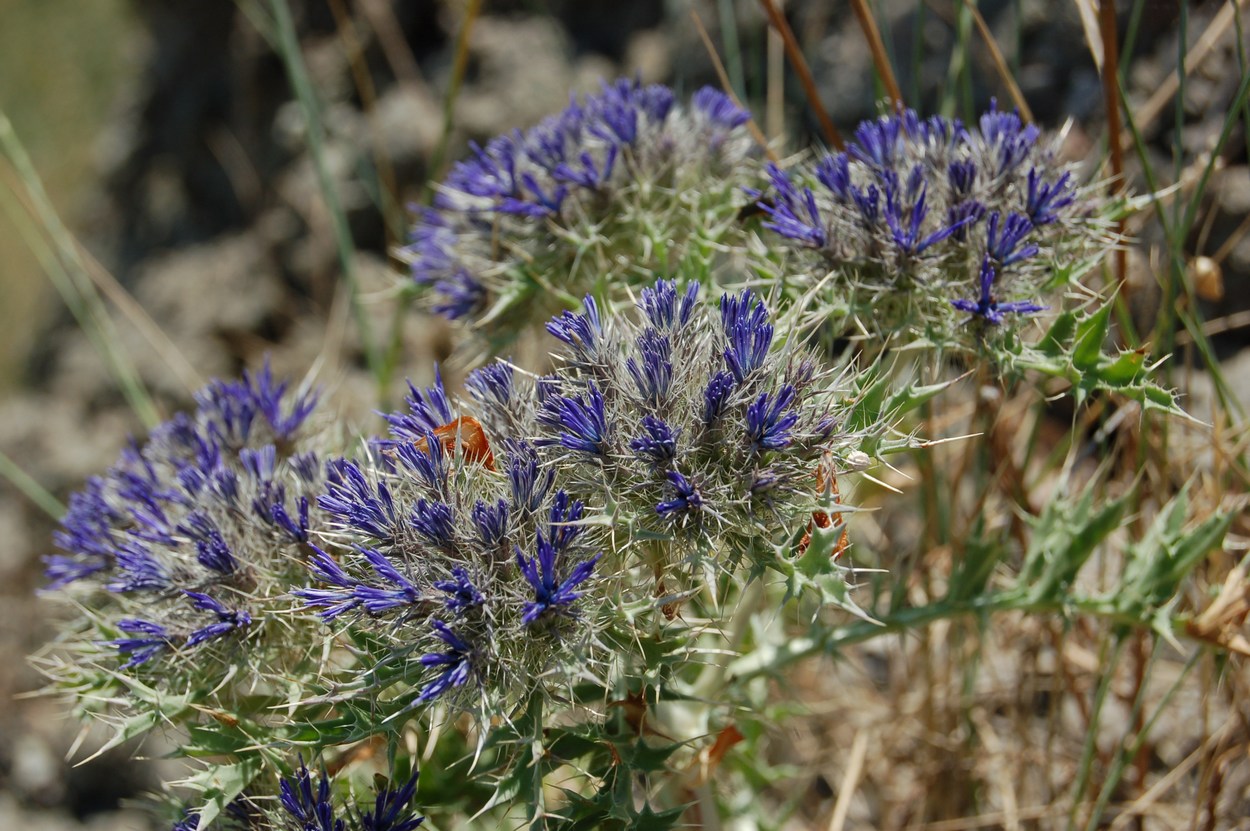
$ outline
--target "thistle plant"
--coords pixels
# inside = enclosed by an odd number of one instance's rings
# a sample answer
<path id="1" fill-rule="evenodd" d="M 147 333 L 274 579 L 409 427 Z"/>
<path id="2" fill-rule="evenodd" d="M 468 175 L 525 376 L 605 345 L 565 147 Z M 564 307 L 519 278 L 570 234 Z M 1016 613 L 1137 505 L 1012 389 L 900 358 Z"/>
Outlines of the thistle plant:
<path id="1" fill-rule="evenodd" d="M 457 164 L 439 187 L 432 206 L 420 211 L 403 254 L 411 263 L 412 276 L 437 314 L 462 322 L 488 352 L 498 352 L 523 331 L 539 327 L 560 309 L 575 307 L 586 292 L 607 303 L 628 302 L 631 290 L 650 284 L 654 274 L 687 274 L 709 279 L 709 268 L 746 243 L 735 216 L 748 203 L 743 189 L 758 182 L 757 146 L 744 127 L 750 116 L 722 92 L 705 86 L 684 106 L 667 87 L 619 79 L 530 128 L 498 136 Z"/>
<path id="2" fill-rule="evenodd" d="M 825 285 L 812 314 L 833 319 L 836 333 L 870 332 L 875 337 L 925 337 L 940 346 L 973 346 L 977 339 L 1005 325 L 1015 328 L 1030 316 L 1046 311 L 1059 291 L 1071 287 L 1098 262 L 1111 242 L 1109 207 L 1096 186 L 1081 185 L 1076 167 L 1058 162 L 1056 140 L 992 103 L 974 126 L 938 116 L 925 119 L 909 108 L 860 124 L 844 152 L 821 152 L 812 160 L 787 170 L 768 164 L 769 187 L 756 193 L 765 231 L 807 255 L 790 263 Z"/>
<path id="3" fill-rule="evenodd" d="M 57 688 L 76 697 L 79 709 L 117 725 L 116 742 L 162 724 L 195 723 L 216 716 L 230 719 L 269 718 L 265 710 L 282 691 L 275 686 L 317 670 L 311 657 L 315 620 L 283 614 L 293 606 L 288 591 L 302 571 L 303 553 L 319 515 L 315 502 L 323 484 L 322 444 L 315 412 L 319 394 L 276 381 L 267 367 L 236 382 L 214 381 L 197 394 L 195 412 L 178 415 L 156 428 L 145 442 L 127 447 L 111 470 L 74 494 L 55 541 L 61 552 L 45 558 L 50 594 L 69 603 L 79 613 L 41 664 Z"/>
<path id="4" fill-rule="evenodd" d="M 1116 243 L 1113 203 L 1058 160 L 1054 139 L 994 105 L 972 126 L 903 109 L 859 126 L 847 148 L 786 169 L 762 162 L 744 127 L 749 115 L 723 93 L 703 88 L 683 107 L 668 88 L 617 80 L 534 127 L 498 137 L 455 166 L 417 220 L 404 254 L 431 309 L 462 324 L 461 339 L 491 358 L 470 371 L 458 397 L 435 368 L 432 386 L 411 385 L 401 408 L 380 414 L 386 426 L 345 445 L 317 393 L 274 380 L 268 368 L 200 391 L 194 412 L 166 421 L 72 498 L 47 564 L 48 594 L 67 601 L 75 617 L 38 662 L 81 713 L 114 725 L 111 745 L 162 727 L 175 732 L 175 753 L 199 762 L 176 831 L 408 831 L 427 826 L 656 829 L 752 814 L 753 828 L 779 824 L 757 798 L 775 776 L 766 743 L 785 714 L 772 686 L 799 660 L 941 621 L 1007 612 L 1100 620 L 1118 649 L 1130 635 L 1216 639 L 1216 628 L 1178 617 L 1187 578 L 1234 524 L 1235 509 L 1220 504 L 1195 523 L 1188 485 L 1156 503 L 1156 519 L 1133 527 L 1137 481 L 1101 500 L 1110 464 L 1078 479 L 1078 446 L 1104 440 L 1071 432 L 1061 466 L 1003 440 L 990 389 L 947 420 L 929 417 L 956 382 L 946 380 L 948 354 L 978 363 L 980 380 L 1061 377 L 1076 397 L 1180 413 L 1173 394 L 1156 383 L 1143 348 L 1110 350 L 1112 302 L 1079 282 Z M 896 464 L 919 475 L 925 527 L 898 529 L 855 519 L 864 501 L 895 509 Z M 553 358 L 541 375 L 496 356 L 526 334 L 545 337 Z M 1029 500 L 1034 470 L 1062 467 L 1040 508 Z M 832 356 L 829 336 L 856 341 L 855 359 Z M 397 777 L 363 784 L 381 757 Z M 966 454 L 947 466 L 952 422 Z"/>
<path id="5" fill-rule="evenodd" d="M 223 831 L 251 831 L 255 829 L 280 829 L 284 831 L 414 831 L 425 822 L 414 802 L 419 773 L 416 769 L 405 782 L 397 783 L 380 776 L 375 782 L 372 805 L 348 797 L 338 788 L 324 768 L 314 774 L 300 758 L 288 776 L 279 778 L 276 795 L 253 792 L 238 798 L 229 805 L 215 825 Z M 175 822 L 170 831 L 200 831 L 202 815 L 184 810 L 182 819 Z"/>
<path id="6" fill-rule="evenodd" d="M 870 432 L 881 451 L 885 426 L 848 430 L 850 379 L 821 367 L 794 335 L 778 338 L 765 301 L 749 290 L 722 296 L 718 308 L 700 298 L 698 286 L 661 281 L 642 290 L 636 315 L 601 310 L 589 295 L 580 313 L 564 312 L 547 326 L 562 346 L 556 372 L 534 379 L 502 361 L 474 371 L 466 383 L 470 398 L 454 410 L 440 381 L 428 389 L 411 388 L 405 411 L 389 414 L 390 436 L 370 441 L 365 459 L 333 461 L 321 507 L 327 516 L 323 543 L 311 560 L 314 586 L 294 592 L 329 624 L 345 629 L 363 658 L 360 680 L 331 695 L 373 699 L 384 691 L 392 716 L 438 701 L 469 711 L 482 720 L 518 711 L 537 694 L 551 706 L 585 696 L 589 684 L 606 697 L 637 684 L 647 668 L 638 644 L 688 628 L 676 618 L 685 601 L 700 607 L 700 616 L 732 614 L 731 598 L 717 596 L 752 574 L 793 572 L 793 546 L 819 513 L 824 527 L 842 527 L 841 506 L 830 507 L 820 479 L 869 463 L 862 446 Z M 825 549 L 821 572 L 842 582 L 844 570 Z"/>

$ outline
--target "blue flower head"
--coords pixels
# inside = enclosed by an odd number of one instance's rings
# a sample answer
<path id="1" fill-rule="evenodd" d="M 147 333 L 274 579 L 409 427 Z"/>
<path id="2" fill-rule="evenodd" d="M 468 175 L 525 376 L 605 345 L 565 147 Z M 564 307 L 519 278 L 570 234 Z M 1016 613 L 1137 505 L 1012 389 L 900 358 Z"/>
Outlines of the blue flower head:
<path id="1" fill-rule="evenodd" d="M 397 787 L 389 781 L 376 795 L 372 811 L 360 814 L 359 820 L 362 831 L 415 831 L 423 822 L 425 818 L 415 815 L 415 808 L 411 805 L 416 793 L 419 771 L 414 770 L 410 778 L 405 782 Z"/>
<path id="2" fill-rule="evenodd" d="M 589 382 L 585 395 L 573 396 L 560 396 L 552 402 L 552 406 L 540 412 L 539 419 L 547 425 L 562 428 L 558 439 L 548 440 L 549 444 L 558 444 L 570 450 L 593 455 L 603 455 L 607 452 L 608 427 L 605 415 L 605 402 L 602 394 L 594 382 Z"/>
<path id="3" fill-rule="evenodd" d="M 675 281 L 658 280 L 654 287 L 643 288 L 638 305 L 652 327 L 659 332 L 673 332 L 685 328 L 689 322 L 693 313 L 700 288 L 698 283 L 689 283 L 683 295 L 679 298 Z"/>
<path id="4" fill-rule="evenodd" d="M 117 627 L 128 636 L 113 640 L 108 643 L 116 648 L 121 656 L 128 658 L 122 668 L 133 668 L 145 663 L 173 646 L 174 639 L 171 633 L 158 623 L 142 620 L 125 619 L 118 621 Z"/>
<path id="5" fill-rule="evenodd" d="M 786 384 L 775 395 L 764 391 L 747 407 L 746 414 L 747 433 L 755 446 L 763 450 L 777 450 L 786 447 L 791 441 L 791 432 L 798 420 L 797 414 L 791 408 L 796 398 L 794 386 Z"/>
<path id="6" fill-rule="evenodd" d="M 337 520 L 382 541 L 393 540 L 398 523 L 395 505 L 385 481 L 370 485 L 359 465 L 347 460 L 340 460 L 329 464 L 330 476 L 326 493 L 319 498 L 319 507 Z"/>
<path id="7" fill-rule="evenodd" d="M 703 87 L 692 97 L 692 105 L 696 113 L 702 115 L 712 124 L 725 130 L 733 130 L 750 120 L 750 113 L 736 105 L 729 96 L 711 87 Z"/>
<path id="8" fill-rule="evenodd" d="M 500 499 L 492 506 L 478 499 L 472 510 L 472 519 L 479 538 L 485 548 L 490 549 L 498 547 L 506 538 L 511 507 L 509 502 L 504 499 Z"/>
<path id="9" fill-rule="evenodd" d="M 507 408 L 511 404 L 514 389 L 513 380 L 514 371 L 511 365 L 502 361 L 496 362 L 470 372 L 466 379 L 465 386 L 469 393 L 479 403 L 502 408 Z"/>
<path id="10" fill-rule="evenodd" d="M 593 296 L 587 295 L 583 300 L 584 313 L 578 314 L 567 311 L 546 323 L 547 331 L 571 347 L 574 354 L 581 360 L 592 363 L 597 359 L 598 352 L 604 333 L 597 304 Z"/>
<path id="11" fill-rule="evenodd" d="M 281 806 L 288 816 L 296 822 L 301 831 L 346 831 L 345 820 L 336 818 L 331 796 L 329 776 L 322 770 L 316 789 L 314 789 L 311 774 L 301 760 L 293 778 L 283 778 L 279 786 L 279 798 Z"/>
<path id="12" fill-rule="evenodd" d="M 647 457 L 657 464 L 663 464 L 673 459 L 677 454 L 676 434 L 664 420 L 649 414 L 642 417 L 641 424 L 643 433 L 630 441 L 629 448 L 635 452 Z"/>
<path id="13" fill-rule="evenodd" d="M 987 256 L 982 262 L 980 272 L 980 297 L 974 301 L 963 299 L 951 301 L 955 308 L 973 315 L 969 320 L 980 319 L 989 324 L 997 326 L 1003 323 L 1005 314 L 1031 314 L 1046 310 L 1046 306 L 1026 301 L 1000 303 L 994 298 L 993 289 L 997 273 L 991 258 Z"/>
<path id="14" fill-rule="evenodd" d="M 524 624 L 532 624 L 545 614 L 569 615 L 573 613 L 572 604 L 583 595 L 574 590 L 590 577 L 596 564 L 603 555 L 599 554 L 574 566 L 561 582 L 557 572 L 558 547 L 539 532 L 537 536 L 536 556 L 531 559 L 526 558 L 518 546 L 516 550 L 516 560 L 523 576 L 534 592 L 534 600 L 527 605 L 522 620 Z"/>
<path id="15" fill-rule="evenodd" d="M 434 312 L 458 321 L 496 345 L 558 312 L 568 298 L 593 292 L 600 305 L 626 303 L 652 267 L 681 274 L 680 264 L 713 246 L 745 246 L 748 237 L 733 218 L 746 202 L 744 188 L 758 184 L 757 148 L 746 127 L 750 115 L 719 90 L 703 87 L 684 106 L 667 87 L 622 78 L 603 85 L 597 93 L 572 99 L 564 110 L 525 130 L 516 130 L 471 148 L 440 185 L 432 207 L 418 210 L 404 253 Z M 699 193 L 706 209 L 697 216 L 683 206 L 689 193 Z M 551 291 L 551 276 L 559 275 L 559 292 Z"/>
<path id="16" fill-rule="evenodd" d="M 321 771 L 315 786 L 312 775 L 301 759 L 292 776 L 283 778 L 279 784 L 279 806 L 287 821 L 278 820 L 274 827 L 293 827 L 301 831 L 347 831 L 350 822 L 342 817 L 353 817 L 352 809 L 339 810 L 335 805 L 329 776 L 325 770 Z M 415 806 L 411 805 L 416 793 L 418 773 L 415 769 L 407 781 L 397 787 L 391 782 L 380 785 L 370 810 L 364 812 L 357 805 L 350 827 L 362 831 L 415 831 L 425 819 L 417 815 Z"/>
<path id="17" fill-rule="evenodd" d="M 652 407 L 659 407 L 664 403 L 668 396 L 673 374 L 671 341 L 668 336 L 662 335 L 654 329 L 647 329 L 637 339 L 638 358 L 630 357 L 627 361 L 627 368 L 634 380 L 637 391 L 642 400 Z"/>
<path id="18" fill-rule="evenodd" d="M 485 598 L 472 581 L 466 569 L 462 567 L 457 567 L 452 570 L 452 578 L 435 582 L 433 587 L 449 595 L 445 601 L 447 610 L 455 614 L 460 614 L 471 608 L 482 606 L 485 602 Z"/>
<path id="19" fill-rule="evenodd" d="M 437 636 L 444 644 L 444 651 L 424 654 L 420 659 L 420 664 L 426 667 L 439 667 L 441 671 L 436 678 L 424 686 L 417 696 L 416 703 L 427 703 L 444 694 L 449 690 L 463 685 L 471 675 L 473 650 L 471 646 L 442 621 L 435 619 L 430 622 Z"/>
<path id="20" fill-rule="evenodd" d="M 251 616 L 247 611 L 229 609 L 214 597 L 204 593 L 185 590 L 184 593 L 196 609 L 210 613 L 215 616 L 215 620 L 193 631 L 187 639 L 186 646 L 193 647 L 199 644 L 222 637 L 232 632 L 249 626 L 252 622 Z"/>
<path id="21" fill-rule="evenodd" d="M 749 374 L 761 367 L 772 343 L 774 330 L 765 305 L 748 290 L 737 296 L 724 295 L 721 300 L 721 321 L 728 344 L 724 354 L 725 363 L 736 381 L 741 384 Z"/>
<path id="22" fill-rule="evenodd" d="M 769 218 L 763 226 L 782 236 L 813 248 L 823 248 L 827 242 L 826 222 L 817 204 L 815 195 L 810 188 L 797 186 L 787 174 L 774 164 L 770 163 L 765 167 L 772 187 L 771 200 L 756 203 Z M 759 191 L 749 190 L 750 194 L 758 196 Z"/>
<path id="23" fill-rule="evenodd" d="M 601 360 L 592 365 L 564 360 L 546 385 L 558 390 L 583 389 L 596 393 L 592 407 L 585 398 L 554 393 L 537 410 L 534 439 L 542 448 L 577 447 L 595 452 L 573 455 L 556 451 L 564 491 L 606 501 L 613 528 L 628 529 L 641 540 L 667 540 L 688 558 L 717 550 L 727 529 L 772 527 L 780 535 L 794 515 L 783 519 L 787 509 L 810 518 L 813 470 L 847 438 L 838 434 L 850 396 L 836 397 L 831 385 L 838 383 L 795 337 L 776 339 L 776 325 L 763 299 L 750 290 L 730 292 L 679 313 L 675 288 L 663 281 L 642 295 L 637 316 L 620 312 L 602 322 L 607 334 L 599 345 Z M 566 574 L 555 523 L 530 560 L 528 548 L 518 544 L 518 561 L 539 597 L 529 609 L 532 617 L 544 615 Z M 644 365 L 661 363 L 641 356 L 660 351 L 669 370 L 662 395 L 655 395 Z M 615 441 L 590 441 L 608 434 Z M 808 499 L 805 510 L 791 507 Z M 760 488 L 766 470 L 770 485 Z M 592 535 L 594 523 L 583 523 Z"/>
<path id="24" fill-rule="evenodd" d="M 440 370 L 436 365 L 434 375 L 434 383 L 430 388 L 420 389 L 408 382 L 409 393 L 406 399 L 406 410 L 383 415 L 389 424 L 391 435 L 395 440 L 403 442 L 417 442 L 453 420 L 452 412 L 444 389 Z"/>
<path id="25" fill-rule="evenodd" d="M 215 380 L 195 395 L 196 407 L 155 427 L 144 441 L 131 441 L 107 474 L 93 478 L 69 500 L 69 509 L 54 540 L 61 551 L 46 560 L 52 596 L 67 595 L 89 612 L 80 619 L 82 638 L 115 649 L 116 664 L 108 667 L 74 651 L 56 666 L 54 682 L 99 684 L 127 715 L 149 715 L 152 697 L 128 697 L 123 675 L 143 674 L 144 683 L 160 692 L 175 688 L 191 705 L 184 713 L 172 716 L 181 727 L 229 701 L 236 708 L 239 691 L 295 669 L 298 660 L 275 632 L 309 633 L 316 624 L 307 618 L 271 627 L 270 620 L 289 609 L 289 589 L 302 578 L 303 548 L 323 518 L 315 499 L 323 483 L 319 438 L 308 429 L 319 396 L 275 378 L 268 364 L 236 381 Z M 101 716 L 115 716 L 111 705 L 101 709 Z"/>
<path id="26" fill-rule="evenodd" d="M 507 463 L 507 471 L 513 503 L 521 510 L 531 512 L 537 511 L 544 501 L 554 482 L 555 473 L 554 468 L 543 464 L 532 445 L 526 442 L 518 442 L 512 446 Z"/>
<path id="27" fill-rule="evenodd" d="M 671 487 L 671 497 L 657 504 L 655 509 L 657 514 L 671 516 L 696 511 L 703 507 L 704 501 L 698 490 L 683 474 L 674 470 L 667 474 L 668 480 Z"/>
<path id="28" fill-rule="evenodd" d="M 1024 215 L 1013 213 L 1003 218 L 997 211 L 989 214 L 987 233 L 987 253 L 1000 269 L 1008 267 L 1037 254 L 1039 249 L 1037 244 L 1024 242 L 1034 229 L 1032 222 Z"/>
<path id="29" fill-rule="evenodd" d="M 822 319 L 833 335 L 870 332 L 886 336 L 923 332 L 926 338 L 980 350 L 979 342 L 947 312 L 954 300 L 980 293 L 980 262 L 987 250 L 993 262 L 998 291 L 1025 296 L 1041 294 L 1052 278 L 1054 261 L 1090 261 L 1107 247 L 1106 235 L 1093 203 L 1078 204 L 1075 173 L 1056 161 L 1055 143 L 1014 112 L 1001 112 L 994 102 L 972 126 L 942 117 L 922 118 L 912 110 L 901 110 L 860 125 L 844 153 L 819 155 L 813 162 L 786 169 L 768 168 L 770 186 L 755 194 L 764 229 L 775 232 L 797 252 L 793 267 L 819 283 L 818 295 L 805 299 L 812 317 Z"/>

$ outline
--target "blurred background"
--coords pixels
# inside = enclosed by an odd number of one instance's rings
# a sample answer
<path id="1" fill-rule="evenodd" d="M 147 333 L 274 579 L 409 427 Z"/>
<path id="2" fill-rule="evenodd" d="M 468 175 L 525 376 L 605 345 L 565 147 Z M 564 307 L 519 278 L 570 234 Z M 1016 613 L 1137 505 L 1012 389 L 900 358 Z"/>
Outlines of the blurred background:
<path id="1" fill-rule="evenodd" d="M 40 490 L 62 500 L 88 476 L 107 468 L 128 436 L 143 430 L 98 352 L 57 293 L 55 263 L 74 260 L 106 302 L 116 341 L 166 416 L 184 404 L 198 383 L 212 376 L 230 376 L 270 355 L 278 372 L 299 376 L 313 368 L 347 400 L 359 389 L 357 420 L 369 419 L 373 395 L 339 281 L 340 261 L 309 148 L 309 127 L 275 45 L 271 3 L 243 0 L 0 0 L 0 105 L 74 239 L 32 219 L 28 179 L 12 164 L 0 165 L 0 448 L 10 475 L 0 482 L 0 663 L 0 697 L 7 701 L 40 685 L 26 658 L 51 637 L 50 611 L 34 596 L 53 524 L 36 499 Z M 720 81 L 691 17 L 696 12 L 724 60 L 730 82 L 783 152 L 807 146 L 819 132 L 802 91 L 756 0 L 485 0 L 292 0 L 288 3 L 321 113 L 325 160 L 347 217 L 367 309 L 384 322 L 403 273 L 389 252 L 404 240 L 406 205 L 429 200 L 429 185 L 475 141 L 533 122 L 621 73 L 674 86 L 681 95 Z M 1117 2 L 1124 43 L 1123 83 L 1162 189 L 1211 152 L 1237 88 L 1245 45 L 1220 2 Z M 80 768 L 65 760 L 78 732 L 57 701 L 27 697 L 0 709 L 0 829 L 147 828 L 129 804 L 157 786 L 152 764 L 130 762 L 131 755 L 159 755 L 159 747 L 121 749 Z M 1063 0 L 982 0 L 977 6 L 1040 125 L 1066 131 L 1062 151 L 1073 160 L 1102 158 L 1103 94 L 1078 2 Z M 1183 253 L 1229 383 L 1243 400 L 1250 398 L 1250 223 L 1250 176 L 1243 120 L 1227 142 Z M 1008 92 L 964 0 L 878 0 L 873 6 L 909 106 L 966 117 Z M 843 0 L 790 0 L 783 7 L 814 74 L 819 95 L 843 134 L 878 111 L 884 96 L 861 28 Z M 796 778 L 785 787 L 820 816 L 839 777 L 838 739 L 816 706 L 792 744 Z M 1141 223 L 1128 265 L 1134 316 L 1146 322 L 1154 317 L 1162 241 L 1155 225 Z M 397 377 L 428 378 L 432 361 L 449 354 L 448 332 L 415 312 L 406 319 Z M 1197 55 L 1203 55 L 1186 74 L 1184 102 L 1153 103 L 1185 54 Z M 882 791 L 870 815 L 909 826 L 903 791 Z M 1186 376 L 1189 407 L 1200 417 L 1209 386 L 1198 369 Z M 823 676 L 809 679 L 811 695 L 827 702 L 852 695 Z M 1149 189 L 1129 158 L 1130 183 L 1139 194 Z M 98 739 L 87 735 L 74 758 L 85 758 Z"/>

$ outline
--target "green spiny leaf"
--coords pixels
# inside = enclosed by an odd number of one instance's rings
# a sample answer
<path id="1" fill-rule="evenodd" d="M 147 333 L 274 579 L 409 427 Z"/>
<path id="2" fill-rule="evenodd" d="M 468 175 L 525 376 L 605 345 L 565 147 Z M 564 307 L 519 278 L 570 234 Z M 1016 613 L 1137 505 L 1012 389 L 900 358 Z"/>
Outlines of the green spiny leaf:
<path id="1" fill-rule="evenodd" d="M 1081 371 L 1092 371 L 1098 367 L 1103 354 L 1102 349 L 1108 330 L 1112 307 L 1109 302 L 1092 315 L 1080 322 L 1077 328 L 1075 344 L 1072 353 L 1072 365 Z"/>

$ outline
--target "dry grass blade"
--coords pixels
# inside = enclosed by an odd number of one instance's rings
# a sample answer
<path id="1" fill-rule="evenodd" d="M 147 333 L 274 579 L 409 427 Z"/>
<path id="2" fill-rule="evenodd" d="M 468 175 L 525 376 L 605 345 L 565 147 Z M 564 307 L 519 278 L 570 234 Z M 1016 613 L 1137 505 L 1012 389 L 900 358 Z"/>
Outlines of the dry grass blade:
<path id="1" fill-rule="evenodd" d="M 121 347 L 115 327 L 98 293 L 86 275 L 87 269 L 80 255 L 80 249 L 61 221 L 28 154 L 4 112 L 0 110 L 0 157 L 6 164 L 0 168 L 6 183 L 0 196 L 7 194 L 13 198 L 0 203 L 24 232 L 27 243 L 43 266 L 44 270 L 80 326 L 113 375 L 135 414 L 150 429 L 161 421 L 160 414 L 131 358 Z"/>
<path id="2" fill-rule="evenodd" d="M 1113 0 L 1102 0 L 1098 6 L 1100 39 L 1103 53 L 1102 79 L 1108 128 L 1107 135 L 1112 173 L 1110 185 L 1113 194 L 1123 189 L 1123 144 L 1121 140 L 1121 119 L 1120 115 L 1118 38 L 1116 14 Z M 1123 247 L 1117 247 L 1114 253 L 1116 284 L 1124 291 L 1127 299 L 1129 288 L 1126 280 L 1127 252 Z M 1124 223 L 1121 219 L 1117 224 L 1116 232 L 1122 238 L 1124 234 Z"/>
<path id="3" fill-rule="evenodd" d="M 839 150 L 845 146 L 844 141 L 833 123 L 819 98 L 811 72 L 788 23 L 772 0 L 758 0 L 773 28 L 782 38 L 788 60 L 798 76 L 806 97 L 820 124 L 825 141 Z M 897 90 L 896 83 L 893 89 Z"/>
<path id="4" fill-rule="evenodd" d="M 1103 44 L 1099 34 L 1100 30 L 1096 0 L 1074 0 L 1082 26 L 1086 41 L 1097 70 L 1101 73 L 1104 63 Z"/>
<path id="5" fill-rule="evenodd" d="M 1229 0 L 1220 9 L 1194 45 L 1187 53 L 1184 61 L 1183 72 L 1188 75 L 1200 67 L 1224 34 L 1232 27 L 1238 12 L 1250 5 L 1250 0 Z M 1157 119 L 1177 92 L 1180 85 L 1180 72 L 1174 70 L 1143 105 L 1133 110 L 1137 128 L 1142 133 Z M 1132 142 L 1132 133 L 1126 130 L 1121 134 L 1120 145 Z"/>
<path id="6" fill-rule="evenodd" d="M 868 738 L 867 731 L 861 729 L 855 736 L 849 756 L 846 770 L 838 789 L 838 795 L 828 827 L 828 831 L 843 831 L 851 806 L 851 800 L 857 792 L 860 779 L 863 773 L 868 747 Z"/>
<path id="7" fill-rule="evenodd" d="M 998 74 L 1006 86 L 1014 104 L 1024 119 L 1029 122 L 1035 121 L 1034 116 L 1011 72 L 994 36 L 973 0 L 964 0 L 964 4 L 969 10 L 973 17 L 974 22 L 990 53 Z"/>
<path id="8" fill-rule="evenodd" d="M 390 3 L 373 0 L 359 0 L 358 6 L 377 35 L 380 47 L 397 80 L 402 84 L 417 86 L 424 90 L 428 87 L 413 52 L 403 37 L 403 30 L 398 21 Z"/>
<path id="9" fill-rule="evenodd" d="M 1209 736 L 1181 762 L 1170 770 L 1141 795 L 1123 807 L 1122 811 L 1111 824 L 1111 831 L 1119 831 L 1145 814 L 1170 790 L 1179 784 L 1203 758 L 1224 743 L 1233 732 L 1234 721 L 1229 721 L 1215 733 Z"/>
<path id="10" fill-rule="evenodd" d="M 1250 612 L 1250 583 L 1243 568 L 1239 566 L 1228 573 L 1216 599 L 1194 619 L 1186 624 L 1187 635 L 1239 654 L 1250 656 L 1250 641 L 1242 632 Z"/>
<path id="11" fill-rule="evenodd" d="M 0 477 L 6 480 L 17 490 L 54 520 L 59 520 L 65 512 L 65 507 L 57 498 L 4 453 L 0 451 Z"/>
<path id="12" fill-rule="evenodd" d="M 879 28 L 874 17 L 865 0 L 851 0 L 851 6 L 870 46 L 875 65 L 894 107 L 901 108 L 904 103 L 900 88 L 894 75 Z"/>
<path id="13" fill-rule="evenodd" d="M 330 0 L 329 6 L 335 18 L 339 36 L 348 59 L 356 89 L 360 97 L 362 108 L 373 129 L 372 154 L 376 168 L 379 190 L 379 207 L 384 216 L 383 228 L 387 236 L 387 250 L 391 248 L 397 231 L 402 235 L 402 218 L 390 216 L 398 191 L 392 164 L 379 138 L 376 122 L 376 90 L 365 60 L 364 47 L 356 34 L 354 21 L 344 5 L 344 0 Z M 380 41 L 384 40 L 381 30 L 377 30 Z"/>
<path id="14" fill-rule="evenodd" d="M 738 107 L 745 111 L 750 112 L 737 97 L 730 82 L 722 62 L 701 19 L 696 11 L 692 10 L 691 17 L 694 25 L 709 55 L 724 91 Z M 766 138 L 753 117 L 747 123 L 747 127 L 770 161 L 778 164 L 779 160 L 776 154 L 770 147 Z"/>
<path id="15" fill-rule="evenodd" d="M 69 260 L 80 265 L 82 272 L 106 299 L 125 316 L 138 332 L 155 350 L 189 394 L 203 386 L 204 380 L 156 322 L 103 265 L 90 254 L 63 225 L 54 243 L 71 249 L 65 253 Z M 19 204 L 34 221 L 38 221 L 38 209 L 32 202 L 32 194 L 22 192 L 15 181 L 6 181 L 7 185 Z M 0 171 L 0 176 L 9 180 L 8 171 Z M 53 229 L 49 228 L 46 233 L 51 234 Z"/>

